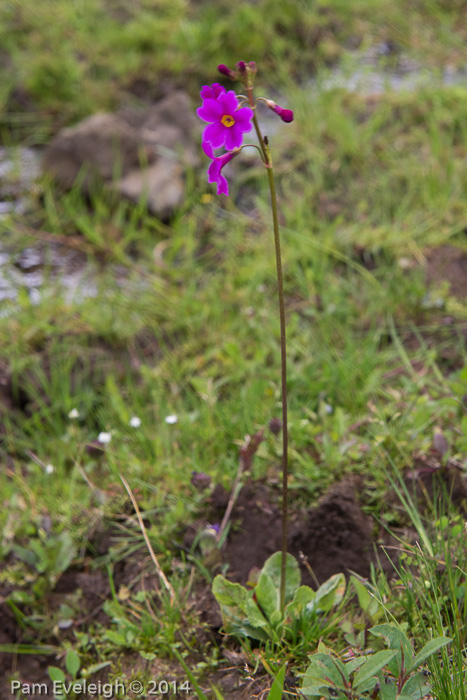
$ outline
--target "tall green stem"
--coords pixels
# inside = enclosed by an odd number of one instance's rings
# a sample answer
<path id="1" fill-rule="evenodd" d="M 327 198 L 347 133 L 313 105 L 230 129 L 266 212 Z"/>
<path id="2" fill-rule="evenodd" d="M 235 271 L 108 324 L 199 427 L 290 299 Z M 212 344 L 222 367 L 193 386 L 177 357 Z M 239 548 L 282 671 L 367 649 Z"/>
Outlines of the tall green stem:
<path id="1" fill-rule="evenodd" d="M 254 110 L 253 122 L 260 145 L 265 166 L 267 170 L 270 190 L 273 221 L 278 289 L 280 326 L 281 364 L 282 429 L 283 442 L 282 465 L 282 535 L 281 552 L 280 603 L 281 611 L 284 612 L 285 604 L 286 570 L 288 530 L 288 429 L 287 406 L 287 376 L 286 353 L 286 332 L 282 264 L 276 191 L 273 166 L 268 142 L 262 136 Z M 247 87 L 247 93 L 250 106 L 255 109 L 252 88 Z"/>
<path id="2" fill-rule="evenodd" d="M 273 220 L 278 288 L 280 327 L 281 357 L 281 375 L 283 451 L 282 458 L 282 547 L 280 593 L 281 610 L 284 611 L 285 601 L 286 568 L 288 529 L 288 430 L 287 407 L 287 376 L 286 353 L 286 336 L 285 313 L 281 252 L 274 173 L 271 161 L 269 157 L 270 162 L 267 170 L 270 189 Z"/>

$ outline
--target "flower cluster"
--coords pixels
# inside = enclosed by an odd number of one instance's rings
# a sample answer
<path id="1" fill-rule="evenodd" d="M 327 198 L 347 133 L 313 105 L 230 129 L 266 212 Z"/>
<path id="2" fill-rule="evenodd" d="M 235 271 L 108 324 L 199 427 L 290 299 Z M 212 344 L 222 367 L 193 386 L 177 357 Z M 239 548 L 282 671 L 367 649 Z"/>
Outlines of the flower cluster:
<path id="1" fill-rule="evenodd" d="M 211 86 L 204 86 L 200 93 L 203 104 L 197 111 L 198 116 L 208 124 L 203 133 L 202 146 L 206 154 L 212 161 L 208 169 L 208 182 L 217 184 L 217 194 L 229 194 L 227 179 L 221 173 L 222 168 L 238 153 L 243 141 L 243 134 L 248 133 L 252 128 L 253 110 L 246 107 L 240 107 L 238 99 L 234 91 L 228 91 L 221 85 L 215 83 Z M 215 150 L 223 147 L 229 151 L 219 157 L 214 154 Z"/>
<path id="2" fill-rule="evenodd" d="M 228 182 L 222 174 L 222 168 L 240 152 L 244 135 L 252 130 L 252 121 L 254 117 L 254 110 L 248 107 L 242 107 L 234 91 L 227 91 L 221 84 L 215 83 L 210 86 L 204 86 L 200 93 L 203 103 L 201 107 L 197 109 L 198 116 L 208 124 L 204 130 L 202 140 L 202 146 L 205 153 L 212 161 L 208 168 L 208 183 L 217 183 L 217 194 L 229 195 Z M 240 79 L 244 84 L 249 95 L 251 105 L 253 106 L 252 96 L 253 78 L 257 70 L 255 62 L 248 62 L 241 61 L 237 64 L 235 72 L 222 64 L 218 66 L 219 72 L 232 80 Z M 273 111 L 285 122 L 290 123 L 293 119 L 293 111 L 279 107 L 273 100 L 264 100 L 267 106 Z M 215 155 L 214 151 L 223 147 L 228 151 L 220 156 Z"/>

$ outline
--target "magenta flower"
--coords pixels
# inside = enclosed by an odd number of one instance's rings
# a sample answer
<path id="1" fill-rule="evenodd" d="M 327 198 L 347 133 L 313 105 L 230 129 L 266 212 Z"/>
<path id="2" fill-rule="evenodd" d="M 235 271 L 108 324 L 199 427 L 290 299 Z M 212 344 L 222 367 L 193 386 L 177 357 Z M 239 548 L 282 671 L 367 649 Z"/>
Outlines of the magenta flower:
<path id="1" fill-rule="evenodd" d="M 208 169 L 208 183 L 217 183 L 217 194 L 223 194 L 227 196 L 229 195 L 229 189 L 227 180 L 222 174 L 222 168 L 234 158 L 239 152 L 238 148 L 236 150 L 228 152 L 219 157 L 214 157 Z"/>
<path id="2" fill-rule="evenodd" d="M 198 116 L 204 121 L 209 122 L 203 133 L 203 148 L 207 143 L 213 150 L 224 146 L 228 150 L 241 147 L 243 139 L 243 134 L 251 131 L 252 127 L 251 121 L 254 115 L 253 110 L 245 107 L 240 109 L 238 99 L 234 91 L 222 92 L 222 88 L 216 84 L 212 86 L 204 86 L 201 92 L 204 99 L 203 105 L 197 109 Z M 204 98 L 209 93 L 214 96 Z"/>

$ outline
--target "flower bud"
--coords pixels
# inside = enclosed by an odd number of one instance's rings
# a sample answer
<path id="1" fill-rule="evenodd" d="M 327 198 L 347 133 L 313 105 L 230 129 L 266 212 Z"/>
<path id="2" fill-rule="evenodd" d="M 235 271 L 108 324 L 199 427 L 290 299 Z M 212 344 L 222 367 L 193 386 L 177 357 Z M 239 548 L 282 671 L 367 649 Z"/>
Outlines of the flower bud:
<path id="1" fill-rule="evenodd" d="M 278 435 L 280 432 L 282 428 L 282 423 L 280 419 L 276 417 L 274 417 L 270 419 L 269 424 L 269 429 L 274 435 Z"/>
<path id="2" fill-rule="evenodd" d="M 294 118 L 293 111 L 288 109 L 285 109 L 279 106 L 272 100 L 265 100 L 266 105 L 281 118 L 284 122 L 288 123 L 292 122 Z"/>
<path id="3" fill-rule="evenodd" d="M 219 64 L 218 67 L 218 71 L 222 74 L 228 77 L 232 80 L 237 80 L 237 76 L 238 77 L 236 72 L 230 69 L 225 65 L 223 64 Z"/>
<path id="4" fill-rule="evenodd" d="M 240 74 L 244 74 L 245 73 L 247 69 L 247 64 L 244 62 L 246 61 L 241 61 L 237 63 L 236 66 L 237 69 Z"/>
<path id="5" fill-rule="evenodd" d="M 257 73 L 257 67 L 256 62 L 252 61 L 249 63 L 250 72 L 254 75 Z"/>

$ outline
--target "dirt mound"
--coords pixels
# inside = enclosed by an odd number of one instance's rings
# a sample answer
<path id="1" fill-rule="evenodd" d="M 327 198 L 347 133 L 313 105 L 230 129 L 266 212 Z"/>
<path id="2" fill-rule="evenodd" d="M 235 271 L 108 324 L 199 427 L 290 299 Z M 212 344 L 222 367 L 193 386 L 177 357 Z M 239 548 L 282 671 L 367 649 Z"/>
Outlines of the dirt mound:
<path id="1" fill-rule="evenodd" d="M 363 513 L 356 497 L 355 486 L 347 480 L 338 485 L 328 493 L 316 507 L 291 518 L 288 551 L 300 560 L 303 554 L 320 584 L 335 573 L 354 571 L 364 576 L 369 576 L 371 563 L 376 561 L 372 519 Z M 224 550 L 224 561 L 229 563 L 228 578 L 243 583 L 247 581 L 250 570 L 254 567 L 261 568 L 267 558 L 281 547 L 281 518 L 278 500 L 265 485 L 250 483 L 243 488 L 232 514 L 232 529 Z M 211 497 L 215 517 L 219 517 L 228 500 L 228 494 L 217 486 Z M 301 562 L 302 582 L 313 586 L 314 582 L 307 568 Z"/>
<path id="2" fill-rule="evenodd" d="M 426 254 L 427 265 L 426 270 L 427 285 L 438 285 L 443 282 L 449 282 L 451 294 L 461 299 L 467 298 L 467 253 L 458 248 L 448 245 L 442 245 L 432 249 Z"/>

